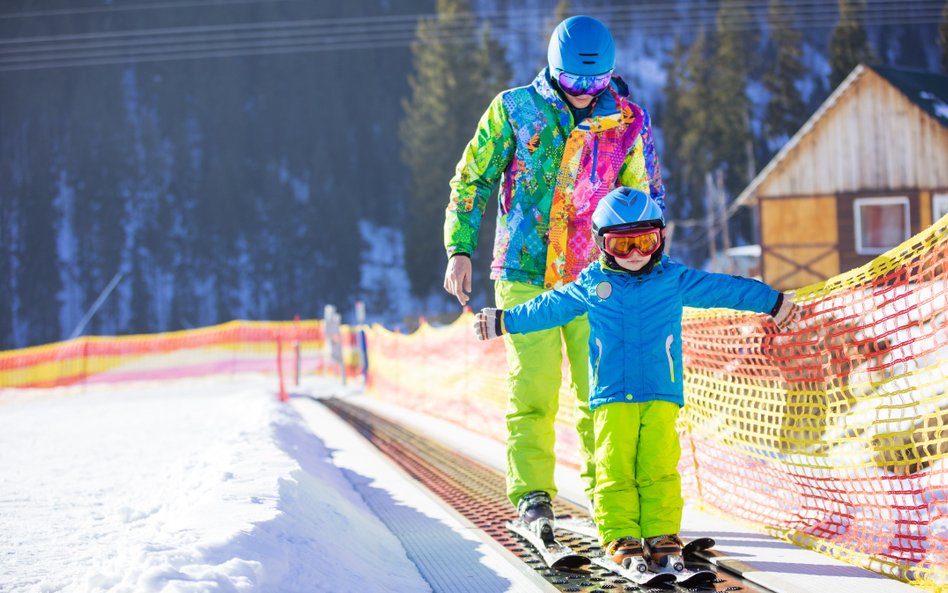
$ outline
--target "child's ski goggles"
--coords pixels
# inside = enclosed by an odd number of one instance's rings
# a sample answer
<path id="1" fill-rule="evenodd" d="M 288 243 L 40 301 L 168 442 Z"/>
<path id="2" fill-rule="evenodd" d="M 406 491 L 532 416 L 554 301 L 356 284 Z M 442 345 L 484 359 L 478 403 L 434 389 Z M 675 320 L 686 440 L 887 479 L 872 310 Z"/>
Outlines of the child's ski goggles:
<path id="1" fill-rule="evenodd" d="M 593 76 L 585 75 L 576 75 L 561 71 L 557 77 L 557 81 L 561 89 L 568 94 L 573 96 L 592 95 L 597 95 L 610 85 L 611 77 L 611 71 L 607 73 Z"/>
<path id="2" fill-rule="evenodd" d="M 661 244 L 661 230 L 657 228 L 643 230 L 639 229 L 625 231 L 609 232 L 605 233 L 603 245 L 606 253 L 618 258 L 624 258 L 630 255 L 634 250 L 643 256 L 648 256 L 654 253 Z"/>

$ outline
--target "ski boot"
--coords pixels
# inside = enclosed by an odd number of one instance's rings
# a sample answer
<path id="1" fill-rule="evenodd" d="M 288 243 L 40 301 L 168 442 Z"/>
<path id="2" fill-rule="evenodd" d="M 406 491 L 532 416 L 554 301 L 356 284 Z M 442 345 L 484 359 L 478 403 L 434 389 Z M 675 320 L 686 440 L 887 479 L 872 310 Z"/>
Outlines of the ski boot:
<path id="1" fill-rule="evenodd" d="M 684 572 L 684 564 L 682 554 L 682 543 L 677 534 L 663 535 L 650 538 L 646 538 L 646 549 L 649 559 L 650 570 L 659 573 L 678 575 Z"/>
<path id="2" fill-rule="evenodd" d="M 545 491 L 532 491 L 523 496 L 518 503 L 517 508 L 520 520 L 546 544 L 551 544 L 555 541 L 554 530 L 554 514 L 550 497 Z"/>
<path id="3" fill-rule="evenodd" d="M 629 537 L 622 537 L 610 542 L 605 546 L 605 550 L 613 562 L 628 570 L 635 571 L 642 573 L 646 572 L 648 568 L 644 555 L 643 547 L 639 538 Z"/>

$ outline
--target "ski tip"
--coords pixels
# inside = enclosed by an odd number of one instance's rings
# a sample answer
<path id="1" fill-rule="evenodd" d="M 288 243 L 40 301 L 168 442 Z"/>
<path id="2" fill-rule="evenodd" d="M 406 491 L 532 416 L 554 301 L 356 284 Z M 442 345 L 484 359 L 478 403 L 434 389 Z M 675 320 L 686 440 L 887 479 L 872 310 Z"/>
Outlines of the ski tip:
<path id="1" fill-rule="evenodd" d="M 714 547 L 716 543 L 714 539 L 710 537 L 699 537 L 688 542 L 682 549 L 683 555 L 690 556 L 710 549 Z"/>
<path id="2" fill-rule="evenodd" d="M 694 572 L 690 575 L 685 576 L 677 579 L 677 584 L 687 587 L 695 587 L 709 584 L 714 582 L 717 577 L 716 573 L 712 571 L 707 571 L 703 570 Z"/>

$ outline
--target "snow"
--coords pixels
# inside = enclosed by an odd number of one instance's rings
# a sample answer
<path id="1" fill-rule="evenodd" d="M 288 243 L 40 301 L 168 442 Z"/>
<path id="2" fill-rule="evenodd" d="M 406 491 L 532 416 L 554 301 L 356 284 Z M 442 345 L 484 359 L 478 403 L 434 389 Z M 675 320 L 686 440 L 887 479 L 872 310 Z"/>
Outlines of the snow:
<path id="1" fill-rule="evenodd" d="M 430 591 L 397 539 L 371 510 L 352 483 L 361 477 L 334 464 L 334 451 L 311 431 L 295 405 L 278 403 L 273 378 L 241 377 L 37 391 L 0 390 L 0 590 L 5 593 L 88 592 L 139 593 L 349 591 Z M 375 570 L 364 570 L 365 558 L 372 558 Z"/>

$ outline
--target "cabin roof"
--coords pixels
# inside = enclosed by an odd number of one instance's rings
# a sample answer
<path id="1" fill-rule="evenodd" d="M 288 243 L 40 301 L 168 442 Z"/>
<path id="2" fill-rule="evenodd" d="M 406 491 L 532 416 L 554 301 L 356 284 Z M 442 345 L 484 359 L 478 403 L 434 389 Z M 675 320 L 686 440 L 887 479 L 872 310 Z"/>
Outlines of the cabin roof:
<path id="1" fill-rule="evenodd" d="M 803 138 L 809 134 L 826 114 L 829 109 L 856 86 L 856 82 L 869 70 L 873 71 L 902 93 L 907 99 L 920 108 L 943 126 L 948 127 L 948 75 L 919 70 L 892 67 L 888 66 L 859 64 L 820 106 L 814 113 L 746 187 L 728 209 L 730 214 L 740 206 L 751 205 L 761 184 L 798 146 Z"/>

